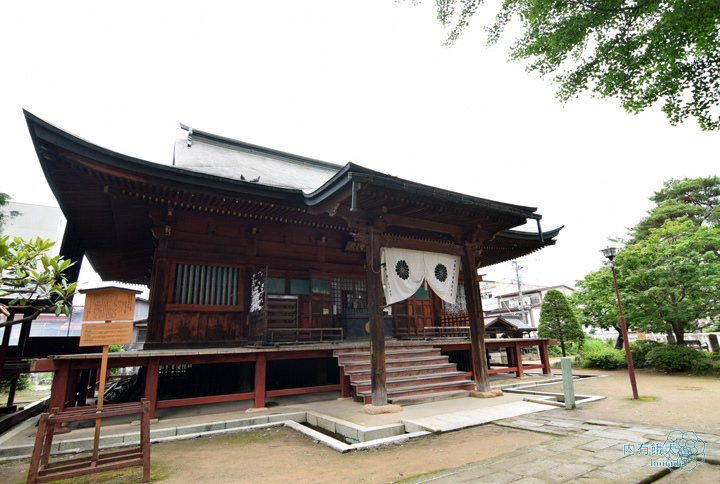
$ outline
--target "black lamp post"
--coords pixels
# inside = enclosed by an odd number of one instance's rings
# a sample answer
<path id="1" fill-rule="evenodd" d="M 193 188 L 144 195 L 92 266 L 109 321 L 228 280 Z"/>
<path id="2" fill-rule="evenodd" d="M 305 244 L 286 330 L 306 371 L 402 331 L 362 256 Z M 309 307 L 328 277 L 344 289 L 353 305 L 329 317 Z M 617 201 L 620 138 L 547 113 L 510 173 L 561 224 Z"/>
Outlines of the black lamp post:
<path id="1" fill-rule="evenodd" d="M 621 305 L 615 270 L 614 258 L 618 252 L 618 248 L 607 248 L 600 251 L 608 259 L 612 271 L 619 312 L 622 335 L 625 349 L 629 374 L 633 395 L 633 399 L 639 399 L 636 382 L 634 368 L 629 343 L 627 328 Z"/>

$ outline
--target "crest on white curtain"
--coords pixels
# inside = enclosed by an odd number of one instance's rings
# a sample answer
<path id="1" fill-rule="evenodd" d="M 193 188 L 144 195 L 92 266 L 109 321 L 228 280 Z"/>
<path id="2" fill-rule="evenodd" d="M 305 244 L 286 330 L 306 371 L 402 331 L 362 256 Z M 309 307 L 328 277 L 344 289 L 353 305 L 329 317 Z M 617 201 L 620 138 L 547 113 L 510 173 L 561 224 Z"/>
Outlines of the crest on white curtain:
<path id="1" fill-rule="evenodd" d="M 383 248 L 381 251 L 382 273 L 386 302 L 390 304 L 406 299 L 414 295 L 425 280 L 437 295 L 442 299 L 452 304 L 456 302 L 460 260 L 458 256 L 395 248 Z"/>

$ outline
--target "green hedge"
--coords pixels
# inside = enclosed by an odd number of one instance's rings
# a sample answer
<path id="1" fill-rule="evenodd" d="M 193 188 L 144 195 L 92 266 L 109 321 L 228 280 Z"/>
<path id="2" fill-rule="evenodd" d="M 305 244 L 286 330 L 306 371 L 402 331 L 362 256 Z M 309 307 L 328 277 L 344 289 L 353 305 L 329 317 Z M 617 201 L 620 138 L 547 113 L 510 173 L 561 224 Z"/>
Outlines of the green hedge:
<path id="1" fill-rule="evenodd" d="M 684 346 L 662 344 L 651 349 L 647 354 L 647 363 L 650 365 L 667 372 L 677 372 L 690 370 L 694 369 L 702 371 L 707 371 L 710 367 L 705 367 L 704 363 L 706 359 L 702 352 L 692 348 Z"/>
<path id="2" fill-rule="evenodd" d="M 634 367 L 640 368 L 649 366 L 647 359 L 648 354 L 652 349 L 666 345 L 663 343 L 652 340 L 638 340 L 630 343 L 630 348 L 633 361 Z"/>
<path id="3" fill-rule="evenodd" d="M 704 352 L 685 346 L 671 345 L 649 340 L 639 340 L 630 344 L 630 348 L 634 366 L 638 368 L 647 367 L 653 367 L 664 372 L 679 372 L 686 371 L 703 374 L 712 373 L 720 373 L 720 355 Z M 628 367 L 624 350 L 617 350 L 610 346 L 605 341 L 596 339 L 587 339 L 580 350 L 580 357 L 577 361 L 582 367 L 609 370 Z"/>

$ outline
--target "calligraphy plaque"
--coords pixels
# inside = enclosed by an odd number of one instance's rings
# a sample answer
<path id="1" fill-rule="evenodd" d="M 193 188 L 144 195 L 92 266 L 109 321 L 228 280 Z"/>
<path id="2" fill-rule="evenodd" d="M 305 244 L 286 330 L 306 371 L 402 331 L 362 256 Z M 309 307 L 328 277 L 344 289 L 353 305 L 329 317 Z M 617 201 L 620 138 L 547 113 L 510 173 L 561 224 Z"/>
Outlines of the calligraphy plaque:
<path id="1" fill-rule="evenodd" d="M 133 322 L 124 322 L 122 323 L 99 323 L 83 324 L 81 329 L 80 346 L 101 346 L 119 344 L 128 344 L 132 342 Z"/>
<path id="2" fill-rule="evenodd" d="M 86 299 L 83 317 L 83 321 L 113 321 L 134 320 L 134 315 L 135 297 L 140 291 L 118 288 L 100 288 L 80 292 L 86 294 Z"/>

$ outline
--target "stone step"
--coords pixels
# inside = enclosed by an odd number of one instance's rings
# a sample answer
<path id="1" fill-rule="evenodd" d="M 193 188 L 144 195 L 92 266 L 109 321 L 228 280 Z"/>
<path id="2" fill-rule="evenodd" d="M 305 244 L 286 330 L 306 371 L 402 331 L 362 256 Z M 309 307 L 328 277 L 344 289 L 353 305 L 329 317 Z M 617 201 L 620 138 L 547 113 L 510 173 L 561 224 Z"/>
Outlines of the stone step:
<path id="1" fill-rule="evenodd" d="M 470 380 L 463 380 L 463 381 L 439 383 L 423 385 L 416 385 L 397 388 L 387 389 L 387 395 L 389 400 L 400 397 L 424 395 L 434 393 L 441 393 L 456 390 L 472 391 L 475 387 L 474 382 Z M 357 394 L 355 398 L 362 401 L 366 404 L 372 404 L 372 398 L 371 391 L 364 391 Z"/>
<path id="2" fill-rule="evenodd" d="M 440 356 L 442 352 L 438 349 L 432 348 L 425 348 L 421 349 L 413 349 L 389 350 L 385 352 L 385 357 L 386 361 L 412 357 L 435 356 Z M 362 351 L 360 352 L 354 352 L 342 353 L 335 355 L 341 364 L 354 361 L 369 361 L 371 356 L 370 351 Z"/>
<path id="3" fill-rule="evenodd" d="M 409 386 L 416 386 L 440 383 L 454 383 L 460 381 L 465 381 L 465 373 L 456 371 L 443 373 L 426 375 L 414 375 L 406 377 L 388 377 L 386 380 L 386 389 L 389 391 L 393 389 L 405 388 Z M 357 393 L 359 393 L 371 390 L 371 380 L 365 380 L 350 383 L 355 387 Z"/>
<path id="4" fill-rule="evenodd" d="M 389 368 L 386 369 L 387 377 L 402 377 L 414 375 L 422 375 L 447 372 L 456 370 L 456 365 L 451 363 L 441 364 L 416 366 Z M 353 370 L 345 371 L 345 375 L 349 377 L 351 383 L 354 382 L 368 379 L 371 371 L 369 370 Z"/>
<path id="5" fill-rule="evenodd" d="M 386 345 L 385 347 L 386 351 L 409 350 L 424 350 L 429 348 L 433 348 L 426 345 L 406 345 L 396 346 Z M 333 355 L 337 356 L 341 354 L 350 353 L 364 352 L 369 354 L 370 349 L 368 345 L 363 347 L 353 348 L 346 348 L 338 349 L 334 350 Z"/>
<path id="6" fill-rule="evenodd" d="M 422 357 L 390 360 L 386 360 L 386 369 L 402 367 L 424 366 L 431 364 L 448 364 L 448 356 L 430 356 L 428 357 Z M 369 360 L 364 361 L 354 361 L 339 364 L 344 367 L 346 372 L 351 371 L 370 370 L 371 364 Z"/>

